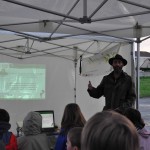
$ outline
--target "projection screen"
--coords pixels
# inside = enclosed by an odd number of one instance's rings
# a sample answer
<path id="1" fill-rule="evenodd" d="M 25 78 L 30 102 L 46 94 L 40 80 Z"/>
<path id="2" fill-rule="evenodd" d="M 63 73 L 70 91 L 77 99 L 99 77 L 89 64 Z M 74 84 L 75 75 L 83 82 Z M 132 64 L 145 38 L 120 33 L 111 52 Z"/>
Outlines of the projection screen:
<path id="1" fill-rule="evenodd" d="M 34 100 L 34 99 L 38 100 L 45 99 L 45 94 L 46 96 L 45 89 L 45 65 L 37 64 L 23 64 L 5 63 L 0 63 L 0 100 Z"/>

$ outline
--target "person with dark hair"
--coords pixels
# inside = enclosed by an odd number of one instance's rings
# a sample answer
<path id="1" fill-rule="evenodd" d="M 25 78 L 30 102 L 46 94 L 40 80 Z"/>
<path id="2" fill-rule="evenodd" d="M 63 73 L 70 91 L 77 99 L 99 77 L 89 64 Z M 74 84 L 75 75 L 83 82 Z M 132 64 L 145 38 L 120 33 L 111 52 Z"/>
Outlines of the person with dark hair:
<path id="1" fill-rule="evenodd" d="M 0 109 L 0 135 L 1 145 L 2 143 L 1 147 L 4 143 L 5 147 L 5 149 L 8 150 L 17 150 L 17 140 L 15 135 L 11 132 L 9 130 L 11 127 L 10 122 L 9 124 L 10 118 L 9 113 L 4 109 Z"/>
<path id="2" fill-rule="evenodd" d="M 137 132 L 134 126 L 131 121 L 124 116 L 114 111 L 106 111 L 107 110 L 97 113 L 88 120 L 83 129 L 81 137 L 81 150 L 139 150 L 139 141 Z"/>
<path id="3" fill-rule="evenodd" d="M 100 84 L 96 88 L 92 86 L 91 81 L 89 81 L 88 88 L 87 90 L 90 96 L 94 98 L 99 98 L 102 96 L 106 97 L 105 98 L 105 105 L 103 109 L 107 110 L 108 109 L 115 109 L 117 108 L 124 109 L 128 107 L 132 107 L 134 104 L 136 96 L 135 91 L 135 85 L 131 77 L 121 69 L 126 65 L 127 65 L 127 60 L 122 57 L 121 55 L 117 54 L 113 57 L 109 59 L 109 64 L 113 67 L 113 71 L 108 75 L 104 76 Z"/>
<path id="4" fill-rule="evenodd" d="M 70 129 L 67 135 L 67 141 L 66 146 L 67 144 L 67 150 L 80 150 L 81 148 L 81 137 L 82 129 L 84 128 L 80 127 L 75 127 L 71 129 Z"/>
<path id="5" fill-rule="evenodd" d="M 20 137 L 17 138 L 18 146 L 18 150 L 48 150 L 52 149 L 50 148 L 51 144 L 50 146 L 50 141 L 48 139 L 47 135 L 42 133 L 41 131 L 42 127 L 42 116 L 37 112 L 35 112 L 31 111 L 31 113 L 30 111 L 24 119 L 23 122 L 23 131 L 24 135 Z"/>
<path id="6" fill-rule="evenodd" d="M 140 111 L 136 109 L 132 108 L 129 108 L 125 110 L 124 114 L 135 126 L 139 135 L 140 149 L 143 150 L 150 150 L 150 132 L 149 130 L 145 128 L 145 124 L 143 119 L 142 119 Z"/>
<path id="7" fill-rule="evenodd" d="M 71 104 L 66 105 L 66 107 L 65 107 L 61 123 L 61 129 L 56 142 L 55 149 L 56 150 L 66 150 L 67 135 L 69 130 L 74 127 L 83 127 L 86 121 L 82 113 L 78 104 L 74 103 L 69 103 Z"/>

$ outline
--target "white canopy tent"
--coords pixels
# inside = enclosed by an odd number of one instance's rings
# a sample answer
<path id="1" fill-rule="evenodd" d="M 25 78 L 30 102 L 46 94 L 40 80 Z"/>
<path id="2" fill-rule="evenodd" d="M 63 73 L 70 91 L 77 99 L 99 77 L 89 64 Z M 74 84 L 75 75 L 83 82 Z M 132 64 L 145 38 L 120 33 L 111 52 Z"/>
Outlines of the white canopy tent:
<path id="1" fill-rule="evenodd" d="M 89 76 L 93 75 L 105 75 L 105 74 L 110 72 L 111 70 L 109 65 L 107 61 L 108 61 L 109 58 L 114 56 L 115 54 L 119 53 L 124 50 L 127 55 L 132 51 L 131 48 L 131 44 L 128 42 L 123 41 L 119 40 L 119 41 L 113 38 L 101 37 L 93 37 L 94 39 L 93 41 L 92 37 L 82 36 L 72 37 L 48 41 L 40 42 L 42 41 L 35 40 L 28 38 L 27 39 L 22 37 L 21 38 L 13 34 L 10 34 L 10 32 L 5 33 L 1 33 L 0 40 L 0 55 L 2 55 L 16 59 L 23 60 L 36 58 L 41 57 L 48 57 L 61 58 L 71 62 L 74 63 L 75 77 L 75 79 L 76 80 L 77 68 L 77 63 L 80 63 L 79 70 L 80 75 L 85 76 L 85 74 Z M 92 68 L 88 65 L 83 65 L 86 63 L 84 63 L 86 59 L 92 59 L 92 64 L 91 61 L 92 67 Z M 74 89 L 74 100 L 76 103 L 76 81 L 75 81 Z M 36 33 L 36 35 L 40 35 L 41 37 L 46 36 L 46 33 L 40 34 L 42 33 Z M 97 67 L 97 71 L 92 71 L 93 73 L 90 75 L 89 72 L 94 69 L 95 70 Z M 130 58 L 126 58 L 130 62 L 131 62 L 131 58 L 129 57 Z M 105 59 L 106 56 L 108 60 L 103 60 Z M 102 66 L 106 64 L 108 65 L 106 66 Z M 127 71 L 130 73 L 131 75 L 131 71 Z M 95 62 L 97 63 L 95 66 Z M 109 71 L 105 71 L 105 69 L 107 70 Z M 134 68 L 134 66 L 131 67 Z M 88 70 L 86 69 L 89 68 Z"/>
<path id="2" fill-rule="evenodd" d="M 135 3 L 134 0 L 126 1 L 128 0 L 96 0 L 92 1 L 88 0 L 56 0 L 58 1 L 52 0 L 32 0 L 24 2 L 23 0 L 18 1 L 14 0 L 1 0 L 0 2 L 1 12 L 0 17 L 1 15 L 1 28 L 8 29 L 16 31 L 28 31 L 35 32 L 33 31 L 39 32 L 39 31 L 52 33 L 50 34 L 49 39 L 53 38 L 53 33 L 61 33 L 68 34 L 74 36 L 78 34 L 99 35 L 103 35 L 114 36 L 122 38 L 128 37 L 137 38 L 136 29 L 142 28 L 142 32 L 138 35 L 139 37 L 144 36 L 148 36 L 149 34 L 148 30 L 149 26 L 149 17 L 150 19 L 149 12 L 150 14 L 149 7 L 150 3 L 149 0 L 142 0 L 144 1 L 137 0 Z"/>
<path id="3" fill-rule="evenodd" d="M 136 2 L 133 0 L 25 0 L 1 0 L 0 3 L 0 30 L 4 31 L 8 31 L 14 34 L 13 37 L 6 38 L 2 37 L 0 47 L 1 48 L 0 55 L 4 55 L 23 60 L 29 58 L 34 58 L 42 56 L 52 56 L 64 58 L 73 61 L 75 65 L 77 60 L 81 55 L 86 54 L 85 57 L 89 57 L 98 53 L 97 48 L 97 41 L 103 39 L 103 41 L 108 41 L 107 37 L 109 37 L 109 42 L 110 41 L 114 42 L 118 41 L 130 43 L 137 43 L 137 79 L 136 85 L 137 89 L 137 107 L 138 109 L 139 89 L 139 62 L 140 52 L 139 45 L 142 41 L 147 39 L 150 35 L 150 0 L 136 0 Z M 72 40 L 67 41 L 70 36 Z M 40 34 L 42 33 L 48 33 L 46 34 Z M 83 44 L 85 46 L 80 46 Z"/>
<path id="4" fill-rule="evenodd" d="M 147 37 L 141 41 L 140 37 L 150 36 L 150 29 L 149 31 L 150 23 L 150 0 L 144 0 L 143 1 L 137 0 L 136 1 L 132 0 L 76 0 L 32 0 L 24 2 L 23 0 L 18 1 L 16 0 L 0 0 L 0 6 L 1 10 L 0 17 L 1 22 L 0 27 L 1 30 L 5 30 L 13 32 L 17 35 L 23 37 L 46 42 L 44 41 L 54 40 L 71 36 L 86 35 L 90 36 L 93 35 L 101 36 L 100 35 L 118 38 L 137 43 L 137 49 L 138 53 L 137 66 L 139 69 L 139 44 L 143 41 L 150 37 Z M 26 33 L 23 32 L 47 32 L 51 34 L 47 37 L 41 37 L 37 35 Z M 137 90 L 138 98 L 139 100 L 139 73 L 137 68 Z M 58 33 L 66 35 L 61 36 L 59 35 L 55 36 L 54 33 Z"/>
<path id="5" fill-rule="evenodd" d="M 125 42 L 108 41 L 102 41 L 105 37 L 98 41 L 92 41 L 88 39 L 71 38 L 56 40 L 58 41 L 44 42 L 34 41 L 34 45 L 32 39 L 18 39 L 13 35 L 8 34 L 8 35 L 5 34 L 0 36 L 0 42 L 1 40 L 0 49 L 0 100 L 1 108 L 7 109 L 10 114 L 12 128 L 15 133 L 16 131 L 16 121 L 22 121 L 25 116 L 27 112 L 31 111 L 40 110 L 47 110 L 52 109 L 55 113 L 55 120 L 57 125 L 60 126 L 60 123 L 64 109 L 65 105 L 69 103 L 78 103 L 84 115 L 87 119 L 95 113 L 102 110 L 102 109 L 105 104 L 104 97 L 101 97 L 100 100 L 95 100 L 88 95 L 87 88 L 87 84 L 90 79 L 94 86 L 97 86 L 101 80 L 103 76 L 111 71 L 111 67 L 105 58 L 109 59 L 109 58 L 117 53 L 121 54 L 127 59 L 128 63 L 123 69 L 129 74 L 132 75 L 131 68 L 131 59 L 132 57 L 131 52 L 132 48 L 132 44 Z M 35 73 L 36 67 L 32 72 L 28 72 L 26 68 L 21 66 L 35 65 L 45 66 L 45 80 L 46 82 L 44 91 L 45 93 L 45 98 L 41 99 L 23 99 L 20 96 L 25 95 L 20 93 L 28 91 L 33 93 L 37 91 L 36 89 L 43 89 L 37 81 L 39 75 Z M 94 60 L 91 63 L 87 64 L 87 68 L 83 65 L 86 59 Z M 98 70 L 96 71 L 92 71 L 93 75 L 89 74 L 93 68 Z M 7 99 L 3 99 L 2 95 L 6 95 Z M 10 71 L 14 68 L 10 66 L 14 66 L 15 71 Z M 19 96 L 19 98 L 14 98 L 14 95 Z M 22 69 L 23 71 L 25 75 L 22 76 Z M 82 56 L 82 61 L 80 61 L 80 56 Z M 89 65 L 93 65 L 92 69 Z M 10 95 L 13 97 L 9 99 Z M 20 67 L 20 69 L 16 69 L 16 68 Z"/>

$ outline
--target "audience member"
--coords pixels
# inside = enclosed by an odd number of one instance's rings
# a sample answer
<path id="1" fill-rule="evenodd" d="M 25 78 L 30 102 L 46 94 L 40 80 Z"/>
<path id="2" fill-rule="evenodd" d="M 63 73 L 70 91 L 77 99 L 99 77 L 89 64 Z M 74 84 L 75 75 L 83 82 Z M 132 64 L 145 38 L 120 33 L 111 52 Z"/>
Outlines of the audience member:
<path id="1" fill-rule="evenodd" d="M 10 122 L 9 124 L 10 118 L 9 113 L 4 109 L 0 109 L 0 139 L 2 142 L 1 144 L 3 145 L 4 142 L 5 148 L 7 150 L 17 150 L 17 141 L 15 135 L 11 132 L 9 130 L 11 127 Z"/>
<path id="2" fill-rule="evenodd" d="M 125 110 L 124 114 L 135 126 L 139 135 L 140 149 L 141 150 L 150 150 L 150 131 L 149 131 L 145 128 L 145 124 L 143 118 L 142 120 L 141 114 L 137 109 L 131 108 L 129 108 Z"/>
<path id="3" fill-rule="evenodd" d="M 122 115 L 114 111 L 102 111 L 104 112 L 97 113 L 92 117 L 88 120 L 83 129 L 81 139 L 81 150 L 139 150 L 139 144 L 138 135 L 136 130 L 134 126 L 129 119 L 128 119 Z"/>
<path id="4" fill-rule="evenodd" d="M 69 103 L 71 104 L 66 105 L 63 115 L 61 123 L 61 129 L 56 142 L 55 149 L 56 150 L 65 150 L 67 149 L 66 145 L 67 139 L 67 135 L 69 130 L 74 127 L 83 127 L 86 121 L 80 109 L 79 105 L 74 103 Z"/>
<path id="5" fill-rule="evenodd" d="M 24 135 L 20 137 L 17 138 L 18 146 L 18 150 L 50 150 L 50 142 L 48 140 L 48 136 L 47 138 L 46 134 L 42 134 L 41 132 L 42 126 L 42 119 L 41 115 L 37 112 L 29 112 L 25 118 L 24 117 L 23 124 L 23 131 Z"/>
<path id="6" fill-rule="evenodd" d="M 67 136 L 67 141 L 66 146 L 67 144 L 67 150 L 80 150 L 81 148 L 81 133 L 83 128 L 81 127 L 75 127 L 71 129 L 70 129 Z"/>

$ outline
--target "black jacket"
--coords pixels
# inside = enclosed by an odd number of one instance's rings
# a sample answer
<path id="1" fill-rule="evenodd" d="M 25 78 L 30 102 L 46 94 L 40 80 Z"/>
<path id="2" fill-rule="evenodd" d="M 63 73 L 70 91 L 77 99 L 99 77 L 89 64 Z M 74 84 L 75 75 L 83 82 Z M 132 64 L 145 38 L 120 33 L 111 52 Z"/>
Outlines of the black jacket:
<path id="1" fill-rule="evenodd" d="M 134 104 L 136 96 L 135 91 L 135 86 L 133 81 L 132 80 L 132 79 L 127 73 L 123 72 L 122 73 L 120 77 L 116 80 L 115 80 L 113 76 L 113 72 L 112 72 L 108 75 L 104 76 L 100 84 L 100 85 L 97 86 L 97 88 L 94 88 L 91 90 L 88 89 L 88 92 L 91 97 L 95 98 L 99 98 L 102 96 L 104 96 L 106 101 L 105 100 L 105 105 L 104 109 L 115 109 L 120 107 L 124 107 L 124 108 L 128 107 L 132 107 Z"/>

